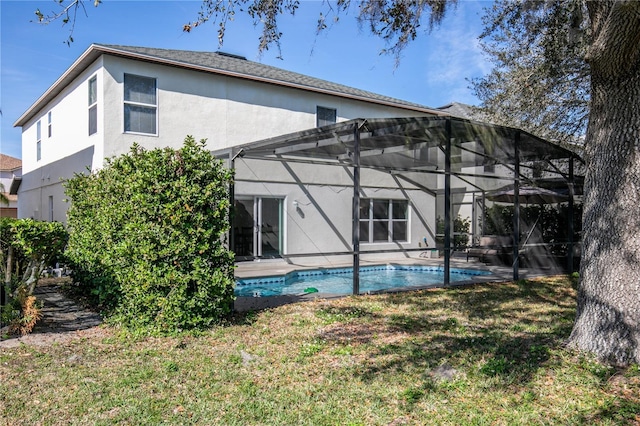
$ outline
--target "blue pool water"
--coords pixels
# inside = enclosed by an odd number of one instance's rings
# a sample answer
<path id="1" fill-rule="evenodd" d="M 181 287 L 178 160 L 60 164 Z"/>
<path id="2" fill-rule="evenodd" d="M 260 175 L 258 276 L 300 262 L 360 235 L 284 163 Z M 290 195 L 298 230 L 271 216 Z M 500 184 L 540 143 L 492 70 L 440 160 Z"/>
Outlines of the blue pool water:
<path id="1" fill-rule="evenodd" d="M 283 295 L 299 294 L 315 290 L 322 293 L 347 294 L 352 294 L 353 278 L 352 268 L 336 268 L 299 271 L 280 276 L 246 278 L 236 280 L 235 296 L 263 297 Z M 360 268 L 360 292 L 363 293 L 400 288 L 422 287 L 444 283 L 444 270 L 440 267 L 393 265 L 384 265 Z M 470 280 L 473 276 L 490 275 L 489 271 L 469 269 L 459 269 L 451 268 L 450 273 L 450 282 Z"/>

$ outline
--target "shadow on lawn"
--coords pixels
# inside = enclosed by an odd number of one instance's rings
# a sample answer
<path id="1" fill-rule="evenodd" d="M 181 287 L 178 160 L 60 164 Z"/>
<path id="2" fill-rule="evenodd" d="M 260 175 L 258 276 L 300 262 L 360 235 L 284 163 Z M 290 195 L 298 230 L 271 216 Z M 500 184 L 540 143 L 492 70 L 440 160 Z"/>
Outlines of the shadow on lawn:
<path id="1" fill-rule="evenodd" d="M 524 383 L 529 381 L 541 365 L 549 362 L 549 349 L 559 345 L 561 340 L 546 334 L 534 334 L 515 337 L 501 336 L 497 333 L 472 338 L 451 336 L 445 333 L 432 333 L 433 337 L 427 341 L 421 342 L 411 341 L 383 346 L 372 357 L 394 355 L 391 359 L 374 363 L 362 372 L 363 379 L 371 380 L 384 372 L 419 368 L 425 372 L 433 370 L 441 365 L 447 364 L 457 369 L 474 370 L 473 364 L 478 364 L 477 373 L 499 379 L 495 386 L 501 387 L 513 383 Z"/>
<path id="2" fill-rule="evenodd" d="M 430 290 L 411 294 L 389 294 L 384 301 L 391 304 L 404 305 L 399 314 L 364 313 L 352 322 L 324 333 L 322 338 L 337 344 L 352 342 L 373 344 L 374 348 L 368 351 L 368 364 L 357 372 L 364 380 L 372 380 L 388 371 L 431 371 L 444 364 L 465 370 L 467 374 L 478 374 L 495 378 L 495 386 L 528 382 L 542 365 L 550 361 L 550 349 L 561 346 L 570 333 L 575 315 L 575 293 L 569 282 L 564 285 L 522 281 L 517 283 L 489 284 L 465 288 Z M 361 320 L 360 327 L 354 323 Z"/>
<path id="3" fill-rule="evenodd" d="M 640 402 L 632 400 L 629 398 L 617 398 L 607 401 L 601 409 L 587 415 L 582 415 L 575 420 L 575 424 L 602 424 L 606 423 L 635 425 L 639 424 L 640 418 Z"/>

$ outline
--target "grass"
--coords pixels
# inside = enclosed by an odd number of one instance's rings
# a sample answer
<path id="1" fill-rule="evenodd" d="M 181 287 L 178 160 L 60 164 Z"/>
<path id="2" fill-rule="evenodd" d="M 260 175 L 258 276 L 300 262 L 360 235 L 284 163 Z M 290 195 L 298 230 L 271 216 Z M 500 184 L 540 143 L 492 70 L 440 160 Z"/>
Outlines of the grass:
<path id="1" fill-rule="evenodd" d="M 109 328 L 106 338 L 78 341 L 47 347 L 23 347 L 0 350 L 0 422 L 13 425 L 112 424 L 300 425 L 593 424 L 640 424 L 640 370 L 635 366 L 621 372 L 563 348 L 575 315 L 575 289 L 567 276 L 536 280 L 396 294 L 364 296 L 296 304 L 244 315 L 203 335 L 136 339 Z"/>

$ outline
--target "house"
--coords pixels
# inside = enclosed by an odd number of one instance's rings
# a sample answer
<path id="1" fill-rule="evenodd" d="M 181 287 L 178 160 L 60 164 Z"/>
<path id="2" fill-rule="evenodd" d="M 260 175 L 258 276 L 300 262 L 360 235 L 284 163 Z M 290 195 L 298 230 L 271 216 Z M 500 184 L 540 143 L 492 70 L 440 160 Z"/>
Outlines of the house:
<path id="1" fill-rule="evenodd" d="M 23 174 L 17 215 L 65 222 L 66 206 L 62 181 L 78 173 L 101 168 L 106 158 L 126 153 L 134 142 L 146 148 L 179 147 L 187 134 L 208 139 L 208 147 L 237 170 L 234 189 L 236 213 L 230 240 L 238 259 L 299 258 L 323 261 L 349 256 L 356 241 L 370 257 L 413 256 L 436 245 L 437 219 L 459 214 L 472 218 L 476 234 L 478 193 L 501 186 L 500 173 L 508 183 L 513 181 L 513 168 L 496 163 L 513 161 L 512 140 L 522 137 L 528 140 L 521 150 L 523 160 L 546 149 L 545 142 L 523 132 L 487 126 L 452 116 L 447 112 L 268 66 L 231 54 L 95 44 L 90 46 L 50 88 L 14 123 L 22 128 Z M 368 151 L 362 152 L 364 169 L 352 167 L 358 139 Z M 558 148 L 546 160 L 565 159 L 567 153 Z"/>
<path id="2" fill-rule="evenodd" d="M 70 67 L 14 124 L 22 127 L 23 143 L 24 181 L 21 188 L 20 216 L 64 221 L 66 208 L 59 178 L 66 178 L 89 167 L 92 171 L 101 167 L 105 158 L 126 153 L 134 141 L 146 148 L 161 146 L 180 146 L 186 134 L 208 139 L 211 149 L 215 150 L 356 117 L 390 117 L 413 116 L 439 113 L 423 106 L 324 81 L 246 60 L 242 57 L 223 53 L 197 52 L 93 44 Z"/>
<path id="3" fill-rule="evenodd" d="M 16 218 L 18 213 L 18 200 L 17 191 L 20 184 L 22 173 L 22 162 L 20 159 L 3 154 L 0 154 L 0 183 L 2 187 L 3 194 L 10 204 L 6 205 L 0 205 L 0 217 L 11 217 Z"/>

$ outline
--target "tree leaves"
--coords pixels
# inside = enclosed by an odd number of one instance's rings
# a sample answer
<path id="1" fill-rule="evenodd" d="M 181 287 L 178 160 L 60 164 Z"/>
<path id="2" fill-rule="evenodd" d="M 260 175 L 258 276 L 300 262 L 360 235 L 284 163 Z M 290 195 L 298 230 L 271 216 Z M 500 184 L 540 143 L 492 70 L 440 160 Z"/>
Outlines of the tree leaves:
<path id="1" fill-rule="evenodd" d="M 58 11 L 53 11 L 47 14 L 43 13 L 39 8 L 34 11 L 35 16 L 36 14 L 37 22 L 45 25 L 61 19 L 63 26 L 70 23 L 71 25 L 68 38 L 63 42 L 68 45 L 74 42 L 73 35 L 75 27 L 78 11 L 84 12 L 85 16 L 88 16 L 85 6 L 84 0 L 72 0 L 66 5 L 64 4 L 65 0 L 54 0 L 60 8 Z M 94 7 L 98 7 L 102 2 L 102 0 L 94 0 L 93 3 Z"/>
<path id="2" fill-rule="evenodd" d="M 44 268 L 50 266 L 52 262 L 60 261 L 67 242 L 68 236 L 67 232 L 61 223 L 36 221 L 32 219 L 22 219 L 0 218 L 0 243 L 2 264 L 0 268 L 4 274 L 7 269 L 17 271 L 15 281 L 19 282 L 19 287 L 23 288 L 26 294 L 32 293 Z M 14 257 L 12 264 L 5 265 L 4 261 Z M 8 255 L 11 248 L 13 251 L 12 256 Z"/>
<path id="3" fill-rule="evenodd" d="M 450 6 L 456 4 L 458 0 L 395 0 L 384 2 L 377 0 L 365 0 L 354 3 L 357 13 L 357 19 L 360 25 L 366 25 L 371 33 L 384 39 L 390 47 L 382 52 L 393 54 L 398 61 L 402 51 L 410 41 L 415 39 L 425 19 L 428 23 L 427 27 L 428 32 L 441 22 Z M 204 0 L 196 20 L 183 25 L 183 31 L 190 32 L 195 28 L 210 21 L 218 27 L 218 44 L 223 45 L 227 23 L 234 21 L 235 11 L 246 12 L 254 21 L 254 26 L 262 26 L 262 32 L 258 41 L 258 51 L 262 52 L 274 46 L 278 49 L 278 53 L 281 57 L 280 39 L 283 35 L 278 26 L 278 18 L 284 14 L 294 15 L 300 4 L 299 0 Z M 338 21 L 340 16 L 349 12 L 352 7 L 352 0 L 339 0 L 334 3 L 325 1 L 326 10 L 319 15 L 316 27 L 318 33 L 328 28 L 327 20 Z"/>
<path id="4" fill-rule="evenodd" d="M 590 86 L 590 70 L 584 58 L 590 41 L 590 32 L 584 2 L 577 0 L 565 0 L 554 2 L 542 2 L 530 1 L 522 2 L 500 1 L 487 8 L 483 19 L 486 27 L 481 37 L 483 49 L 494 64 L 494 68 L 488 76 L 472 81 L 474 92 L 483 103 L 482 112 L 485 118 L 496 123 L 524 129 L 547 139 L 572 143 L 581 142 L 585 134 L 589 110 Z"/>
<path id="5" fill-rule="evenodd" d="M 98 297 L 98 301 L 111 310 L 112 319 L 128 326 L 146 328 L 159 331 L 205 327 L 230 311 L 233 298 L 233 255 L 224 245 L 228 228 L 229 194 L 228 189 L 232 179 L 232 172 L 224 168 L 205 147 L 205 141 L 196 142 L 192 137 L 187 137 L 181 150 L 157 149 L 148 151 L 137 145 L 133 146 L 128 154 L 107 160 L 104 168 L 90 175 L 77 175 L 66 184 L 66 191 L 72 202 L 68 213 L 71 236 L 67 254 L 74 264 L 74 271 L 79 281 Z"/>

